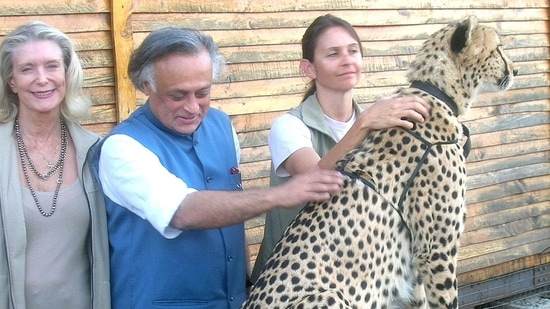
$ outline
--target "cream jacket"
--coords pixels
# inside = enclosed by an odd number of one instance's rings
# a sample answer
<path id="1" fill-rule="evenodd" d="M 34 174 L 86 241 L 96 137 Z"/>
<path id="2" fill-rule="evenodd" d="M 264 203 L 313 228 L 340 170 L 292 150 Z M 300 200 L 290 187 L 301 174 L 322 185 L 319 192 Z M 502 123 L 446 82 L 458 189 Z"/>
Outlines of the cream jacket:
<path id="1" fill-rule="evenodd" d="M 16 142 L 13 133 L 13 121 L 5 123 L 0 123 L 0 264 L 0 309 L 25 309 L 25 297 L 24 293 L 26 236 L 20 186 L 11 184 L 20 183 L 19 170 Z M 92 297 L 94 309 L 110 309 L 109 260 L 106 215 L 103 196 L 99 184 L 95 181 L 87 160 L 88 153 L 91 147 L 99 141 L 99 136 L 84 129 L 74 122 L 67 121 L 67 127 L 76 146 L 79 175 L 84 187 L 90 212 L 91 222 L 91 237 L 89 246 L 91 259 L 92 279 Z"/>

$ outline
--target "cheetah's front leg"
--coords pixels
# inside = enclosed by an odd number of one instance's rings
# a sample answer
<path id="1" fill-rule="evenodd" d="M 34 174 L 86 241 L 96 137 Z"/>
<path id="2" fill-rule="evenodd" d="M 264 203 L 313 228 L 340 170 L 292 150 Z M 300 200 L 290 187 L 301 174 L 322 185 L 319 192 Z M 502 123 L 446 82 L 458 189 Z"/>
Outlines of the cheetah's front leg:
<path id="1" fill-rule="evenodd" d="M 438 257 L 438 259 L 432 259 L 430 263 L 429 262 L 430 275 L 427 276 L 425 284 L 426 288 L 426 295 L 428 302 L 430 308 L 434 308 L 454 309 L 458 308 L 458 288 L 456 276 L 456 272 L 457 258 L 445 255 L 441 253 L 435 253 Z"/>

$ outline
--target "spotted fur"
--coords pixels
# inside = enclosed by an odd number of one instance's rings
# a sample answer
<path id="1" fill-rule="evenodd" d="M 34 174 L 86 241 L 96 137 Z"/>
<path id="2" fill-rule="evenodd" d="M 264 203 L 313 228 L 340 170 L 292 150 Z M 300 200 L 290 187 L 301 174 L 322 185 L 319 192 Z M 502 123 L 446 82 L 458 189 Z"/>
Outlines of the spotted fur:
<path id="1" fill-rule="evenodd" d="M 473 15 L 460 23 L 449 25 L 434 34 L 426 41 L 411 65 L 408 77 L 413 84 L 428 85 L 440 90 L 443 95 L 438 95 L 429 89 L 411 87 L 398 90 L 401 95 L 415 94 L 424 97 L 432 106 L 430 119 L 411 130 L 393 128 L 370 132 L 362 144 L 337 163 L 337 168 L 347 175 L 343 189 L 328 202 L 309 203 L 293 221 L 274 250 L 243 308 L 251 309 L 272 308 L 458 308 L 456 270 L 460 236 L 464 228 L 465 210 L 466 172 L 464 150 L 462 145 L 463 129 L 456 116 L 466 112 L 480 89 L 505 90 L 511 86 L 515 74 L 511 62 L 503 52 L 499 36 L 493 28 L 479 25 Z"/>

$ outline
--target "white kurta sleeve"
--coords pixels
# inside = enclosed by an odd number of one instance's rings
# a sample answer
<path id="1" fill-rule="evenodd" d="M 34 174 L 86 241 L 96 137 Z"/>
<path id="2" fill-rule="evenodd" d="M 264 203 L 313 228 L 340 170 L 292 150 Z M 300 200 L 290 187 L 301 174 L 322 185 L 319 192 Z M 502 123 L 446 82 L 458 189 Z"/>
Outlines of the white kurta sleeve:
<path id="1" fill-rule="evenodd" d="M 116 134 L 107 138 L 103 144 L 99 161 L 99 176 L 105 194 L 114 202 L 126 208 L 140 217 L 148 221 L 166 238 L 174 238 L 182 232 L 170 226 L 171 221 L 179 206 L 185 197 L 196 190 L 188 187 L 184 181 L 168 171 L 160 162 L 155 154 L 131 137 L 121 134 Z"/>

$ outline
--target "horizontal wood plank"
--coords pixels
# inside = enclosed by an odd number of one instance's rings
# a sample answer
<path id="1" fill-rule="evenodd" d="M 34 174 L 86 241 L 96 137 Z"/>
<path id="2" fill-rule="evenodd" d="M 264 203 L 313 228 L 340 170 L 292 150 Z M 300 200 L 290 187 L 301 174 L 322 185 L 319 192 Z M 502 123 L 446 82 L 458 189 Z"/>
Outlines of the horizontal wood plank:
<path id="1" fill-rule="evenodd" d="M 201 30 L 212 37 L 221 48 L 240 46 L 277 45 L 296 44 L 300 44 L 302 36 L 305 31 L 306 27 L 296 28 L 271 28 L 241 29 L 205 30 L 201 27 L 192 27 Z M 425 40 L 433 33 L 447 25 L 443 24 L 388 25 L 368 26 L 357 26 L 356 30 L 361 40 L 365 42 L 366 55 L 369 55 L 369 45 L 382 42 L 392 42 L 404 40 L 410 41 L 417 40 L 417 47 L 420 47 Z M 534 21 L 512 21 L 505 23 L 484 23 L 488 26 L 496 27 L 505 42 L 508 35 L 529 35 L 545 33 L 538 29 L 545 29 L 547 21 L 541 20 Z M 136 45 L 140 44 L 143 40 L 153 28 L 146 31 L 134 33 L 134 40 Z M 543 46 L 544 40 L 536 46 Z M 514 38 L 509 38 L 512 43 Z"/>
<path id="2" fill-rule="evenodd" d="M 501 238 L 516 236 L 529 230 L 542 227 L 548 224 L 549 217 L 550 215 L 547 210 L 550 205 L 550 200 L 536 204 L 526 204 L 523 206 L 489 215 L 476 217 L 469 220 L 474 227 L 467 231 L 461 241 L 462 245 L 465 246 Z"/>
<path id="3" fill-rule="evenodd" d="M 292 0 L 283 0 L 275 2 L 268 0 L 257 0 L 253 2 L 240 1 L 236 0 L 220 2 L 207 2 L 196 0 L 182 2 L 177 0 L 164 0 L 161 4 L 144 0 L 134 0 L 135 10 L 141 12 L 252 12 L 260 13 L 276 11 L 281 12 L 308 11 L 314 10 L 319 11 L 336 11 L 353 9 L 358 10 L 395 9 L 405 16 L 413 9 L 429 9 L 434 10 L 446 8 L 447 9 L 487 9 L 516 8 L 520 9 L 527 8 L 545 8 L 549 4 L 544 0 L 532 0 L 528 1 L 520 0 L 510 0 L 505 3 L 499 2 L 487 2 L 471 0 L 448 3 L 446 2 L 437 4 L 429 2 L 421 1 L 409 2 L 406 4 L 400 1 L 390 2 L 383 0 L 373 0 L 369 1 L 353 0 L 344 2 L 327 0 L 317 1 L 300 0 L 296 1 Z"/>
<path id="4" fill-rule="evenodd" d="M 517 259 L 480 268 L 469 271 L 460 272 L 457 277 L 459 286 L 463 286 L 467 284 L 481 282 L 492 278 L 496 278 L 511 273 L 550 263 L 550 252 L 534 255 L 527 255 Z"/>
<path id="5" fill-rule="evenodd" d="M 84 13 L 94 13 L 99 12 L 106 13 L 110 11 L 110 5 L 109 0 L 73 0 L 69 1 L 63 0 L 48 0 L 47 2 L 40 0 L 12 1 L 10 0 L 0 0 L 0 16 L 14 17 L 15 16 L 27 16 L 56 15 L 64 15 L 69 14 L 76 15 Z"/>
<path id="6" fill-rule="evenodd" d="M 490 215 L 478 216 L 474 218 L 468 218 L 469 229 L 464 234 L 461 238 L 461 246 L 465 247 L 469 245 L 516 236 L 528 232 L 529 230 L 541 228 L 550 225 L 550 213 L 547 211 L 550 206 L 550 201 L 544 201 L 546 202 L 526 204 L 519 207 L 502 211 L 491 213 Z"/>
<path id="7" fill-rule="evenodd" d="M 503 196 L 493 199 L 485 201 L 467 203 L 467 212 L 466 231 L 478 229 L 480 225 L 475 221 L 477 217 L 485 217 L 493 213 L 497 213 L 520 207 L 527 205 L 543 203 L 550 201 L 550 184 L 547 184 L 546 187 L 532 188 L 527 188 L 522 192 Z"/>
<path id="8" fill-rule="evenodd" d="M 492 185 L 472 189 L 472 188 L 467 189 L 466 198 L 466 205 L 494 200 L 517 194 L 541 190 L 545 190 L 550 189 L 550 175 L 545 175 L 543 176 L 529 177 L 521 179 L 512 180 L 506 182 L 496 183 Z"/>
<path id="9" fill-rule="evenodd" d="M 198 28 L 205 30 L 227 30 L 231 29 L 242 30 L 264 28 L 272 29 L 283 28 L 305 28 L 318 16 L 328 13 L 325 11 L 267 11 L 260 14 L 253 12 L 225 12 L 221 14 L 217 12 L 206 12 L 142 13 L 138 11 L 133 15 L 133 26 L 136 32 L 145 32 L 167 26 Z M 367 10 L 340 10 L 333 13 L 343 18 L 355 26 L 394 25 L 414 25 L 430 23 L 442 25 L 465 16 L 475 14 L 481 23 L 492 22 L 499 22 L 515 20 L 522 20 L 539 21 L 545 12 L 543 8 L 525 8 L 520 10 L 512 8 L 502 8 L 497 11 L 469 9 L 460 11 L 444 8 L 438 10 L 436 15 L 433 10 L 419 10 L 403 11 L 391 9 Z M 160 14 L 164 17 L 161 21 L 156 17 Z"/>
<path id="10" fill-rule="evenodd" d="M 2 16 L 5 11 L 10 9 L 4 5 L 5 0 L 0 0 L 0 6 L 3 10 L 0 10 L 0 37 L 5 35 L 20 25 L 33 20 L 39 20 L 49 24 L 70 35 L 71 36 L 75 33 L 109 31 L 110 29 L 108 14 L 95 10 L 89 11 L 69 12 L 65 14 L 54 14 L 52 15 L 42 14 L 35 16 L 29 12 L 29 14 L 17 16 L 18 15 Z M 45 10 L 55 10 L 59 8 L 47 6 L 49 7 L 44 7 Z M 74 3 L 77 7 L 80 4 Z M 85 3 L 90 1 L 81 1 Z M 15 1 L 7 1 L 11 2 Z"/>
<path id="11" fill-rule="evenodd" d="M 504 239 L 473 245 L 461 247 L 459 253 L 458 272 L 465 272 L 507 262 L 518 259 L 525 256 L 543 254 L 548 248 L 548 241 L 547 236 L 550 231 L 550 228 L 543 228 L 528 231 L 515 237 L 511 237 Z"/>

